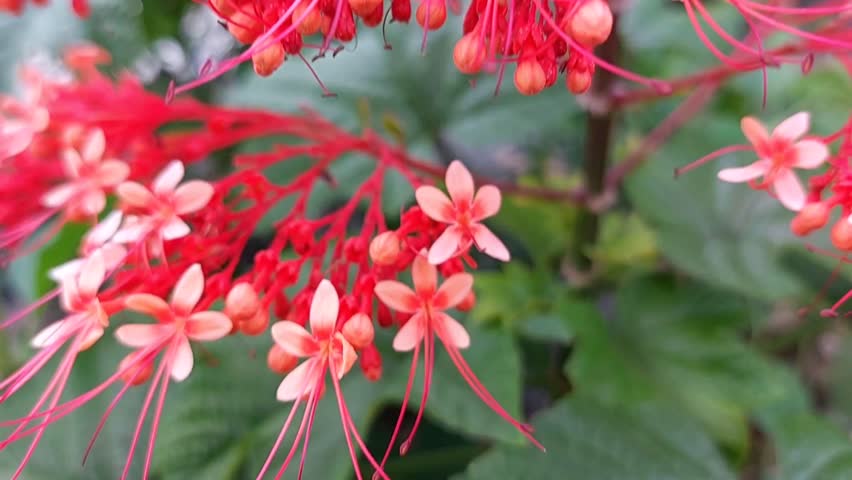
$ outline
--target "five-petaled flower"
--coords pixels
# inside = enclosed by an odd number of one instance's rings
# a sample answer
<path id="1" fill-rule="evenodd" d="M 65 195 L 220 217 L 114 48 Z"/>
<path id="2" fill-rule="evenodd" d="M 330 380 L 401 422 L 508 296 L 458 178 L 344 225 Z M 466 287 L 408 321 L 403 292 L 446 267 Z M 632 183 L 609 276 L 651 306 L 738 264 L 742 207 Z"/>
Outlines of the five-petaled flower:
<path id="1" fill-rule="evenodd" d="M 817 139 L 798 140 L 808 131 L 810 118 L 808 112 L 800 112 L 783 121 L 769 134 L 766 128 L 757 120 L 752 117 L 744 117 L 741 122 L 742 131 L 754 148 L 759 158 L 757 161 L 745 167 L 724 169 L 717 174 L 720 179 L 729 182 L 744 182 L 763 177 L 761 188 L 771 186 L 780 202 L 787 208 L 794 211 L 802 210 L 806 202 L 806 194 L 793 168 L 813 169 L 825 162 L 829 155 L 829 150 L 823 142 Z"/>
<path id="2" fill-rule="evenodd" d="M 68 181 L 57 186 L 45 193 L 41 198 L 41 202 L 44 206 L 54 208 L 64 208 L 70 218 L 89 218 L 101 212 L 106 205 L 106 190 L 116 186 L 126 179 L 130 172 L 128 165 L 124 162 L 114 159 L 103 159 L 107 142 L 101 129 L 93 129 L 85 133 L 79 148 L 67 148 L 62 151 L 62 166 Z"/>
<path id="3" fill-rule="evenodd" d="M 110 272 L 119 266 L 124 260 L 127 254 L 126 249 L 121 245 L 110 241 L 121 225 L 122 215 L 121 211 L 113 211 L 87 233 L 83 238 L 80 249 L 81 257 L 66 262 L 51 269 L 48 274 L 55 282 L 61 282 L 65 279 L 72 278 L 78 274 L 88 258 L 97 253 L 102 255 L 106 270 Z"/>
<path id="4" fill-rule="evenodd" d="M 194 264 L 185 271 L 174 287 L 170 303 L 155 295 L 144 293 L 131 294 L 125 300 L 125 305 L 128 309 L 147 314 L 159 320 L 157 324 L 128 324 L 120 327 L 114 332 L 120 343 L 133 348 L 160 347 L 168 348 L 170 352 L 165 358 L 169 365 L 168 370 L 173 380 L 180 382 L 187 378 L 192 371 L 194 363 L 190 340 L 202 342 L 214 341 L 224 337 L 232 330 L 232 323 L 225 314 L 215 311 L 193 312 L 204 291 L 204 277 L 200 264 Z"/>
<path id="5" fill-rule="evenodd" d="M 183 237 L 190 233 L 190 227 L 182 220 L 180 216 L 199 211 L 207 205 L 214 193 L 212 185 L 205 181 L 195 180 L 179 185 L 184 176 L 184 165 L 176 160 L 169 163 L 154 180 L 150 190 L 139 183 L 131 181 L 125 182 L 118 186 L 117 193 L 128 216 L 123 227 L 116 233 L 114 241 L 122 243 L 132 243 L 141 241 L 147 237 L 156 241 L 171 240 Z"/>
<path id="6" fill-rule="evenodd" d="M 436 265 L 444 262 L 455 255 L 466 251 L 472 243 L 485 254 L 502 261 L 509 261 L 510 257 L 509 251 L 499 238 L 480 221 L 495 215 L 499 211 L 501 203 L 501 193 L 494 185 L 484 185 L 476 191 L 472 176 L 459 160 L 451 162 L 446 172 L 446 183 L 450 198 L 436 187 L 425 185 L 418 188 L 415 193 L 418 204 L 426 215 L 435 220 L 449 225 L 429 249 L 428 256 L 429 262 Z"/>

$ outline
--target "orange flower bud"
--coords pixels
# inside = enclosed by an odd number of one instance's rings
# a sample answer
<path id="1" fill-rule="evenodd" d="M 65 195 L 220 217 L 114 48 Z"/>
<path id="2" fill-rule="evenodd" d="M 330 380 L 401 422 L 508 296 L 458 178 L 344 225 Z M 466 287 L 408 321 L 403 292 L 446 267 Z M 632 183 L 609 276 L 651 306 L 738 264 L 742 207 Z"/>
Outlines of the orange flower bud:
<path id="1" fill-rule="evenodd" d="M 828 221 L 830 213 L 830 209 L 824 202 L 815 202 L 806 205 L 802 209 L 791 221 L 791 231 L 795 234 L 801 236 L 805 236 L 818 229 L 823 227 Z"/>
<path id="2" fill-rule="evenodd" d="M 369 248 L 369 255 L 375 264 L 385 266 L 394 264 L 397 260 L 399 256 L 401 248 L 399 239 L 395 231 L 385 231 L 374 238 L 371 242 Z"/>
<path id="3" fill-rule="evenodd" d="M 222 18 L 229 18 L 237 11 L 233 6 L 232 0 L 210 0 L 210 3 L 215 13 L 219 14 Z"/>
<path id="4" fill-rule="evenodd" d="M 830 237 L 833 245 L 838 249 L 844 251 L 852 251 L 852 222 L 851 224 L 845 216 L 839 220 L 834 226 L 831 231 Z"/>
<path id="5" fill-rule="evenodd" d="M 260 308 L 253 316 L 239 324 L 240 330 L 243 334 L 251 336 L 256 336 L 264 333 L 269 325 L 269 315 L 268 310 L 264 308 Z"/>
<path id="6" fill-rule="evenodd" d="M 299 359 L 283 350 L 278 344 L 273 344 L 268 353 L 267 358 L 267 365 L 270 370 L 278 374 L 283 375 L 294 369 L 298 363 Z"/>
<path id="7" fill-rule="evenodd" d="M 514 81 L 516 87 L 519 92 L 524 95 L 534 95 L 539 93 L 544 89 L 546 81 L 546 76 L 544 70 L 538 61 L 534 58 L 528 58 L 520 61 L 515 72 Z"/>
<path id="8" fill-rule="evenodd" d="M 430 30 L 437 30 L 445 23 L 447 16 L 447 8 L 444 0 L 424 0 L 418 7 L 416 13 L 416 19 L 419 25 Z"/>
<path id="9" fill-rule="evenodd" d="M 592 48 L 606 41 L 609 37 L 611 33 L 613 25 L 613 15 L 611 9 L 605 1 L 601 0 L 589 0 L 580 5 L 571 18 L 569 34 L 579 43 L 585 47 Z"/>
<path id="10" fill-rule="evenodd" d="M 363 17 L 370 15 L 376 8 L 376 7 L 382 3 L 382 0 L 349 0 L 349 4 L 353 12 L 357 15 Z"/>
<path id="11" fill-rule="evenodd" d="M 461 303 L 457 305 L 457 309 L 461 311 L 465 312 L 469 311 L 473 309 L 476 303 L 476 297 L 475 293 L 472 289 Z"/>
<path id="12" fill-rule="evenodd" d="M 273 73 L 282 65 L 286 58 L 286 53 L 283 46 L 279 42 L 271 45 L 263 50 L 252 55 L 252 59 L 255 72 L 260 76 L 265 77 Z"/>
<path id="13" fill-rule="evenodd" d="M 453 59 L 456 66 L 460 72 L 467 74 L 474 74 L 480 71 L 486 58 L 486 48 L 484 43 L 481 39 L 477 29 L 463 36 L 456 44 L 453 53 Z"/>
<path id="14" fill-rule="evenodd" d="M 235 11 L 230 17 L 228 24 L 228 30 L 238 41 L 244 44 L 252 44 L 262 32 L 260 26 L 256 20 L 250 16 L 240 11 Z"/>
<path id="15" fill-rule="evenodd" d="M 319 31 L 323 20 L 323 16 L 319 10 L 319 8 L 314 8 L 306 12 L 307 8 L 307 4 L 303 3 L 298 3 L 292 14 L 293 21 L 297 21 L 298 19 L 302 18 L 296 29 L 299 34 L 306 35 L 313 35 Z"/>
<path id="16" fill-rule="evenodd" d="M 584 93 L 590 88 L 592 81 L 592 73 L 589 71 L 575 71 L 577 70 L 569 72 L 566 78 L 566 86 L 569 91 L 577 95 Z"/>
<path id="17" fill-rule="evenodd" d="M 121 360 L 118 367 L 119 371 L 123 371 L 120 375 L 121 379 L 127 383 L 136 386 L 143 384 L 150 378 L 153 372 L 153 362 L 150 361 L 143 363 L 139 360 L 139 352 L 132 352 Z"/>
<path id="18" fill-rule="evenodd" d="M 256 292 L 250 284 L 245 282 L 240 282 L 233 286 L 228 293 L 225 300 L 225 304 L 224 313 L 236 323 L 240 323 L 248 320 L 255 315 L 260 308 L 260 301 Z"/>
<path id="19" fill-rule="evenodd" d="M 351 345 L 357 349 L 361 349 L 370 344 L 374 338 L 374 329 L 372 321 L 368 315 L 359 312 L 352 316 L 349 320 L 345 322 L 342 329 L 342 333 L 344 337 Z"/>

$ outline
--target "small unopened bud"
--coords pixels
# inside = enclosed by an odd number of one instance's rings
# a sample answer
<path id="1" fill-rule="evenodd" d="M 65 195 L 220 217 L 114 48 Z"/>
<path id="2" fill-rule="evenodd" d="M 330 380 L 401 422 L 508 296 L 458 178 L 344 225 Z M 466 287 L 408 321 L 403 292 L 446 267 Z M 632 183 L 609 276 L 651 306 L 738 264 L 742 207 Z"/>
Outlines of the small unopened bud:
<path id="1" fill-rule="evenodd" d="M 236 12 L 236 10 L 233 5 L 235 4 L 230 0 L 210 0 L 210 3 L 215 13 L 226 19 Z"/>
<path id="2" fill-rule="evenodd" d="M 322 23 L 322 15 L 318 7 L 307 10 L 307 2 L 300 2 L 295 7 L 292 14 L 292 18 L 294 22 L 299 22 L 296 31 L 303 35 L 313 35 L 319 31 Z"/>
<path id="3" fill-rule="evenodd" d="M 815 202 L 805 205 L 796 215 L 791 222 L 791 231 L 795 234 L 801 236 L 805 236 L 818 229 L 823 227 L 828 221 L 830 213 L 830 209 L 824 202 Z"/>
<path id="4" fill-rule="evenodd" d="M 123 358 L 119 364 L 120 378 L 127 383 L 136 386 L 143 384 L 150 378 L 153 372 L 153 362 L 149 361 L 145 362 L 141 361 L 139 352 L 132 352 Z"/>
<path id="5" fill-rule="evenodd" d="M 371 343 L 363 348 L 359 360 L 360 367 L 365 377 L 372 382 L 378 381 L 381 377 L 382 373 L 382 359 L 380 354 L 375 345 Z"/>
<path id="6" fill-rule="evenodd" d="M 581 4 L 573 14 L 570 24 L 570 32 L 567 32 L 579 43 L 585 47 L 592 48 L 605 42 L 609 37 L 611 33 L 613 25 L 613 15 L 611 9 L 605 1 L 601 0 L 590 0 Z"/>
<path id="7" fill-rule="evenodd" d="M 514 82 L 518 92 L 524 95 L 535 95 L 539 93 L 544 89 L 546 82 L 546 75 L 544 70 L 538 61 L 533 57 L 521 60 L 518 64 L 514 78 Z"/>
<path id="8" fill-rule="evenodd" d="M 243 334 L 251 336 L 256 336 L 265 332 L 269 324 L 269 314 L 267 309 L 261 308 L 250 318 L 244 321 L 239 324 L 240 330 Z"/>
<path id="9" fill-rule="evenodd" d="M 354 315 L 345 322 L 342 329 L 342 333 L 345 339 L 356 349 L 361 349 L 372 343 L 374 336 L 374 329 L 372 321 L 368 315 L 359 312 Z"/>
<path id="10" fill-rule="evenodd" d="M 395 231 L 386 231 L 376 236 L 371 242 L 369 248 L 369 254 L 374 263 L 378 265 L 386 266 L 394 264 L 399 257 L 401 248 L 399 238 Z"/>
<path id="11" fill-rule="evenodd" d="M 349 0 L 348 2 L 354 14 L 363 17 L 370 15 L 376 8 L 378 6 L 382 4 L 382 0 Z"/>
<path id="12" fill-rule="evenodd" d="M 241 323 L 248 320 L 256 314 L 261 306 L 258 296 L 251 284 L 244 282 L 240 282 L 233 286 L 228 293 L 225 300 L 225 304 L 224 313 L 236 323 Z"/>
<path id="13" fill-rule="evenodd" d="M 283 46 L 280 42 L 276 42 L 263 50 L 252 54 L 252 60 L 255 72 L 260 76 L 265 77 L 273 73 L 282 65 L 286 58 L 286 53 Z"/>
<path id="14" fill-rule="evenodd" d="M 382 23 L 384 16 L 384 10 L 383 6 L 380 2 L 371 13 L 362 16 L 362 20 L 364 24 L 369 27 L 376 27 Z"/>
<path id="15" fill-rule="evenodd" d="M 260 29 L 257 21 L 249 15 L 239 11 L 237 11 L 232 14 L 228 23 L 228 30 L 238 41 L 244 44 L 250 44 L 254 42 L 262 32 Z"/>
<path id="16" fill-rule="evenodd" d="M 462 302 L 458 304 L 456 308 L 461 311 L 466 312 L 472 310 L 476 304 L 476 295 L 472 289 L 468 294 L 462 301 Z"/>
<path id="17" fill-rule="evenodd" d="M 402 23 L 407 23 L 410 21 L 411 11 L 411 0 L 392 0 L 391 7 L 391 15 L 394 21 Z"/>
<path id="18" fill-rule="evenodd" d="M 846 217 L 844 217 L 837 221 L 831 231 L 830 236 L 832 244 L 839 250 L 844 251 L 852 251 L 852 225 Z"/>
<path id="19" fill-rule="evenodd" d="M 567 76 L 566 81 L 566 86 L 568 90 L 577 95 L 584 93 L 591 87 L 592 79 L 592 73 L 589 71 L 570 71 Z"/>
<path id="20" fill-rule="evenodd" d="M 444 0 L 423 0 L 416 10 L 416 19 L 419 25 L 430 30 L 436 30 L 443 26 L 447 17 L 447 8 Z"/>
<path id="21" fill-rule="evenodd" d="M 453 53 L 453 59 L 455 64 L 459 71 L 465 74 L 474 74 L 480 71 L 486 58 L 486 48 L 484 43 L 481 39 L 478 30 L 466 34 L 456 43 Z"/>
<path id="22" fill-rule="evenodd" d="M 294 369 L 298 363 L 299 359 L 295 356 L 288 353 L 277 344 L 273 344 L 268 353 L 267 358 L 267 365 L 270 370 L 278 374 L 283 375 Z"/>

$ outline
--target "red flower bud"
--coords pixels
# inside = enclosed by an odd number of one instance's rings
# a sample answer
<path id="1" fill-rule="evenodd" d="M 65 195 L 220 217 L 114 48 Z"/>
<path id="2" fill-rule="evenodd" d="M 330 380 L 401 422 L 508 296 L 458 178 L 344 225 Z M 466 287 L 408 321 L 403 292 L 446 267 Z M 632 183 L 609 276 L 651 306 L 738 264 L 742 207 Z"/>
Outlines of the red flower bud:
<path id="1" fill-rule="evenodd" d="M 801 236 L 805 236 L 818 229 L 823 227 L 828 221 L 830 213 L 830 209 L 824 202 L 816 202 L 805 205 L 791 221 L 791 231 L 795 234 Z"/>
<path id="2" fill-rule="evenodd" d="M 244 335 L 255 336 L 263 334 L 266 330 L 269 324 L 269 314 L 267 308 L 260 308 L 253 316 L 239 324 L 240 330 Z"/>
<path id="3" fill-rule="evenodd" d="M 478 31 L 475 30 L 470 33 L 465 34 L 456 44 L 453 53 L 453 59 L 456 66 L 460 72 L 467 74 L 474 74 L 480 71 L 486 58 L 486 48 L 484 43 L 481 39 Z"/>
<path id="4" fill-rule="evenodd" d="M 376 236 L 371 242 L 369 248 L 369 254 L 374 263 L 378 265 L 386 266 L 394 264 L 399 257 L 401 247 L 399 239 L 395 231 L 386 231 Z"/>
<path id="5" fill-rule="evenodd" d="M 123 371 L 120 375 L 121 379 L 127 383 L 136 386 L 143 384 L 150 378 L 153 372 L 153 361 L 142 362 L 140 358 L 139 352 L 132 352 L 121 360 L 118 367 L 119 371 Z"/>
<path id="6" fill-rule="evenodd" d="M 465 312 L 469 311 L 473 309 L 476 303 L 476 297 L 475 293 L 472 289 L 460 304 L 458 304 L 456 308 L 461 311 Z"/>
<path id="7" fill-rule="evenodd" d="M 588 71 L 583 71 L 571 70 L 566 77 L 566 88 L 571 92 L 578 95 L 586 92 L 591 87 L 592 79 L 592 73 Z"/>
<path id="8" fill-rule="evenodd" d="M 587 48 L 592 48 L 606 41 L 609 37 L 611 33 L 613 25 L 613 17 L 612 12 L 607 3 L 602 0 L 588 0 L 580 5 L 571 17 L 570 30 L 569 34 L 579 43 Z"/>
<path id="9" fill-rule="evenodd" d="M 282 65 L 286 58 L 286 53 L 281 43 L 275 43 L 261 51 L 257 52 L 252 55 L 252 60 L 255 72 L 260 76 L 265 77 L 273 73 Z"/>
<path id="10" fill-rule="evenodd" d="M 382 0 L 347 0 L 353 12 L 358 16 L 365 17 L 371 14 L 378 7 L 382 5 Z"/>
<path id="11" fill-rule="evenodd" d="M 411 11 L 411 4 L 410 0 L 392 0 L 391 7 L 391 15 L 394 21 L 402 23 L 407 23 L 410 21 Z"/>
<path id="12" fill-rule="evenodd" d="M 254 18 L 240 11 L 235 11 L 230 17 L 228 24 L 228 30 L 238 41 L 244 44 L 252 44 L 262 32 L 262 28 Z"/>
<path id="13" fill-rule="evenodd" d="M 283 350 L 278 344 L 273 344 L 268 353 L 267 358 L 267 365 L 270 370 L 278 374 L 283 375 L 291 371 L 298 363 L 299 359 Z"/>
<path id="14" fill-rule="evenodd" d="M 257 294 L 253 287 L 247 282 L 240 282 L 233 286 L 226 296 L 224 312 L 235 323 L 241 323 L 250 319 L 257 313 L 260 308 L 260 302 Z"/>
<path id="15" fill-rule="evenodd" d="M 444 0 L 423 0 L 416 10 L 416 19 L 419 25 L 430 30 L 437 30 L 445 23 L 447 16 L 447 8 Z"/>
<path id="16" fill-rule="evenodd" d="M 544 89 L 546 81 L 546 75 L 544 70 L 538 61 L 534 58 L 528 58 L 520 61 L 515 72 L 514 81 L 516 87 L 519 92 L 524 95 L 535 95 L 539 93 Z"/>
<path id="17" fill-rule="evenodd" d="M 382 361 L 381 356 L 374 344 L 368 344 L 361 352 L 359 363 L 361 369 L 365 377 L 370 381 L 374 382 L 380 380 L 382 373 Z"/>
<path id="18" fill-rule="evenodd" d="M 351 345 L 357 349 L 362 349 L 373 342 L 374 336 L 374 328 L 370 317 L 363 313 L 356 313 L 344 323 L 342 330 L 342 334 Z"/>
<path id="19" fill-rule="evenodd" d="M 845 251 L 852 251 L 852 222 L 851 224 L 846 216 L 837 221 L 831 231 L 830 236 L 832 243 L 838 250 Z"/>
<path id="20" fill-rule="evenodd" d="M 313 35 L 319 31 L 322 23 L 322 14 L 318 8 L 313 8 L 306 13 L 307 3 L 299 2 L 291 15 L 294 22 L 301 18 L 301 20 L 296 29 L 297 32 L 303 35 Z"/>

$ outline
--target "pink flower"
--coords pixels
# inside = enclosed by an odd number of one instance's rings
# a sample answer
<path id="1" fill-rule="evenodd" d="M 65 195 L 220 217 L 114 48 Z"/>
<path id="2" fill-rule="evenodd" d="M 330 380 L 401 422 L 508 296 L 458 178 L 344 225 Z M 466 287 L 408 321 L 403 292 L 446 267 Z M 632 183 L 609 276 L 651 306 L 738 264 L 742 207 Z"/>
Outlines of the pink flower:
<path id="1" fill-rule="evenodd" d="M 138 242 L 151 235 L 163 240 L 172 240 L 186 236 L 190 232 L 190 228 L 180 217 L 198 211 L 207 205 L 214 193 L 213 187 L 205 181 L 195 180 L 179 185 L 184 176 L 184 166 L 180 161 L 174 160 L 168 164 L 154 180 L 150 190 L 137 182 L 127 181 L 118 186 L 117 193 L 126 208 L 140 214 L 129 215 L 125 224 L 116 234 L 114 240 L 120 243 L 131 243 Z"/>
<path id="2" fill-rule="evenodd" d="M 502 261 L 509 261 L 510 257 L 509 251 L 498 237 L 480 221 L 495 215 L 499 211 L 501 203 L 501 192 L 493 185 L 482 186 L 474 193 L 474 182 L 470 173 L 459 160 L 455 160 L 449 166 L 446 173 L 446 183 L 450 198 L 434 186 L 420 186 L 415 193 L 417 201 L 424 213 L 432 219 L 449 225 L 429 249 L 428 256 L 429 262 L 436 265 L 444 262 L 455 255 L 466 250 L 472 242 L 485 254 Z"/>
<path id="3" fill-rule="evenodd" d="M 384 464 L 393 445 L 402 422 L 410 393 L 418 356 L 422 344 L 424 355 L 424 388 L 419 410 L 410 434 L 400 447 L 403 453 L 408 449 L 423 413 L 429 394 L 434 362 L 434 335 L 440 339 L 453 362 L 476 394 L 499 415 L 514 426 L 531 441 L 541 448 L 540 444 L 529 434 L 530 428 L 510 416 L 479 381 L 459 352 L 470 345 L 470 336 L 461 324 L 444 311 L 457 306 L 472 292 L 473 278 L 469 273 L 457 273 L 448 278 L 438 288 L 436 267 L 422 255 L 418 255 L 412 265 L 412 277 L 414 290 L 397 281 L 387 280 L 378 282 L 375 287 L 376 296 L 391 309 L 405 313 L 413 314 L 396 335 L 393 341 L 393 348 L 397 351 L 414 351 L 410 376 L 400 415 L 382 464 Z"/>
<path id="4" fill-rule="evenodd" d="M 170 350 L 166 355 L 166 361 L 169 365 L 168 370 L 173 380 L 180 382 L 187 378 L 192 371 L 194 363 L 190 340 L 202 342 L 214 341 L 222 338 L 230 333 L 232 326 L 230 319 L 221 312 L 211 311 L 192 312 L 203 295 L 204 285 L 204 277 L 200 264 L 194 264 L 185 271 L 176 284 L 169 303 L 154 295 L 143 293 L 129 295 L 124 302 L 128 309 L 147 314 L 159 320 L 157 324 L 127 324 L 118 328 L 115 334 L 120 343 L 130 347 L 140 349 L 157 345 L 165 346 Z"/>
<path id="5" fill-rule="evenodd" d="M 720 179 L 729 182 L 744 182 L 763 177 L 763 185 L 771 185 L 779 201 L 787 208 L 794 211 L 801 210 L 806 203 L 806 194 L 793 168 L 812 169 L 819 167 L 829 157 L 829 150 L 822 141 L 815 139 L 798 140 L 809 130 L 809 113 L 801 112 L 790 117 L 777 126 L 770 135 L 762 124 L 752 117 L 744 117 L 741 122 L 742 131 L 754 148 L 759 160 L 745 167 L 724 169 L 717 174 Z"/>
<path id="6" fill-rule="evenodd" d="M 79 273 L 81 268 L 88 258 L 97 253 L 103 256 L 106 270 L 110 272 L 117 268 L 124 260 L 127 254 L 126 249 L 122 246 L 110 241 L 121 225 L 122 214 L 119 210 L 108 215 L 84 236 L 80 250 L 81 257 L 71 260 L 51 269 L 48 274 L 53 281 L 60 282 L 74 277 Z"/>
<path id="7" fill-rule="evenodd" d="M 23 103 L 11 98 L 0 98 L 0 164 L 4 160 L 19 154 L 28 148 L 36 134 L 46 129 L 49 123 L 49 114 L 47 109 L 33 104 Z"/>
<path id="8" fill-rule="evenodd" d="M 62 164 L 68 181 L 51 189 L 42 196 L 41 202 L 44 206 L 54 208 L 64 207 L 71 217 L 92 217 L 101 212 L 106 204 L 106 190 L 114 187 L 126 179 L 129 174 L 129 168 L 126 163 L 113 159 L 103 160 L 106 145 L 103 130 L 93 129 L 86 133 L 79 150 L 67 147 L 62 153 Z"/>

